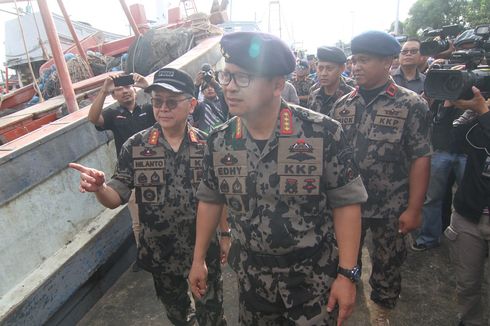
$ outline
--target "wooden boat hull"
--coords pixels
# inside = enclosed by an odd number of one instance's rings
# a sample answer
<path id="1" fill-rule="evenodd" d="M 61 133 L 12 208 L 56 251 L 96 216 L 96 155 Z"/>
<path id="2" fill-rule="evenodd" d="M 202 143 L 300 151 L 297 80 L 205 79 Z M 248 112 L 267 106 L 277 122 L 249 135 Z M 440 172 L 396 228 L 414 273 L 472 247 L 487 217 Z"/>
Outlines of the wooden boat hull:
<path id="1" fill-rule="evenodd" d="M 125 207 L 114 210 L 106 209 L 98 203 L 92 195 L 78 193 L 78 175 L 67 167 L 68 162 L 78 162 L 101 169 L 110 175 L 115 164 L 114 146 L 109 133 L 97 132 L 87 118 L 88 106 L 78 111 L 46 125 L 5 145 L 0 146 L 0 178 L 2 185 L 0 196 L 0 220 L 3 226 L 0 230 L 0 303 L 0 325 L 42 325 L 51 320 L 67 303 L 79 300 L 77 295 L 102 267 L 132 236 L 129 215 Z M 192 75 L 197 74 L 203 62 L 214 63 L 220 60 L 219 37 L 204 41 L 167 66 L 184 69 Z M 114 105 L 113 100 L 108 97 L 106 105 Z M 141 92 L 138 96 L 147 96 Z"/>

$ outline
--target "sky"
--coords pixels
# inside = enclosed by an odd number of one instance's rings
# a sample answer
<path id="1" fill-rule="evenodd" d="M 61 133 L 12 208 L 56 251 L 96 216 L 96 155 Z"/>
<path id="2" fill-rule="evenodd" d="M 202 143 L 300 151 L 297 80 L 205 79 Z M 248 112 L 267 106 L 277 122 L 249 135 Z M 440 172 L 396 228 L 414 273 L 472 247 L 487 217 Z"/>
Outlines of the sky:
<path id="1" fill-rule="evenodd" d="M 263 0 L 229 0 L 228 13 L 232 20 L 256 20 L 262 31 L 272 33 L 282 37 L 288 43 L 305 50 L 309 53 L 315 53 L 318 46 L 325 45 L 332 45 L 339 40 L 349 42 L 352 37 L 364 31 L 372 29 L 387 30 L 396 17 L 397 1 L 399 1 L 399 16 L 401 21 L 406 19 L 410 8 L 417 0 L 277 0 L 273 1 Z M 72 19 L 87 22 L 97 28 L 125 35 L 129 34 L 129 25 L 118 0 L 64 0 L 65 6 Z M 145 6 L 146 15 L 148 19 L 156 20 L 159 15 L 157 2 L 164 3 L 161 7 L 179 5 L 179 0 L 126 0 L 126 4 L 141 3 Z M 0 60 L 4 63 L 4 20 L 15 19 L 15 16 L 4 12 L 0 12 Z M 209 12 L 213 0 L 195 0 L 198 11 Z M 56 0 L 47 0 L 48 5 L 51 11 L 61 14 Z M 0 9 L 15 12 L 15 5 L 11 4 L 0 4 Z M 38 11 L 37 1 L 32 1 L 34 11 Z M 25 7 L 27 3 L 18 1 L 18 6 Z"/>

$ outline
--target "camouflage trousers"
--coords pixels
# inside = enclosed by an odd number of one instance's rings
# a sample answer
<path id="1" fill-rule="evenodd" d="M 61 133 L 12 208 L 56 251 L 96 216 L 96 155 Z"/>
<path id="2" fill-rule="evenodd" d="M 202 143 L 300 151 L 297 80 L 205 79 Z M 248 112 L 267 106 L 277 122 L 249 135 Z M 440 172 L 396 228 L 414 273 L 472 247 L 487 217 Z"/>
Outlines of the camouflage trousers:
<path id="1" fill-rule="evenodd" d="M 321 248 L 318 253 L 301 261 L 292 262 L 276 265 L 276 259 L 263 259 L 259 260 L 241 247 L 235 240 L 229 254 L 229 263 L 237 274 L 239 286 L 239 324 L 249 326 L 290 326 L 295 325 L 308 326 L 315 325 L 332 326 L 337 324 L 338 309 L 328 314 L 326 307 L 331 283 L 336 273 L 337 259 L 336 249 L 331 246 L 327 248 Z"/>
<path id="2" fill-rule="evenodd" d="M 259 296 L 254 297 L 242 287 L 241 281 L 239 289 L 239 321 L 240 325 L 255 326 L 292 326 L 296 325 L 307 326 L 311 326 L 315 325 L 322 326 L 333 326 L 337 325 L 338 308 L 330 313 L 326 312 L 326 303 L 324 298 L 317 298 L 304 304 L 287 309 L 284 305 L 282 298 L 278 295 L 276 302 L 270 302 Z"/>
<path id="3" fill-rule="evenodd" d="M 223 294 L 222 279 L 220 270 L 213 269 L 212 266 L 208 266 L 209 270 L 208 279 L 208 287 L 207 292 L 204 298 L 200 300 L 195 300 L 195 310 L 192 305 L 186 276 L 182 275 L 160 274 L 152 273 L 157 296 L 163 304 L 166 310 L 168 319 L 175 325 L 180 326 L 188 326 L 197 324 L 201 326 L 227 326 L 225 318 L 224 320 L 223 303 Z"/>
<path id="4" fill-rule="evenodd" d="M 363 245 L 367 230 L 371 230 L 372 240 L 373 245 L 370 254 L 372 265 L 372 271 L 369 280 L 370 285 L 372 289 L 370 297 L 375 303 L 387 308 L 393 309 L 401 292 L 401 267 L 407 256 L 407 251 L 404 240 L 404 236 L 398 233 L 398 218 L 388 219 L 363 218 L 362 223 L 361 244 L 358 261 L 359 265 L 362 266 L 361 257 L 361 250 Z"/>

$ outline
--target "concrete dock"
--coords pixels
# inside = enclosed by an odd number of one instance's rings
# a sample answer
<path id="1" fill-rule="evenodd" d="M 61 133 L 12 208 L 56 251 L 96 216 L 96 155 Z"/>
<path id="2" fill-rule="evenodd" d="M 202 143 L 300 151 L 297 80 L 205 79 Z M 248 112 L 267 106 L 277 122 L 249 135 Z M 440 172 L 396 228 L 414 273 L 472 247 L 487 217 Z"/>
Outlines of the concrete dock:
<path id="1" fill-rule="evenodd" d="M 403 269 L 403 280 L 401 297 L 391 320 L 391 325 L 398 326 L 411 326 L 415 325 L 430 326 L 446 326 L 457 325 L 456 317 L 455 284 L 454 269 L 450 266 L 448 244 L 444 241 L 439 248 L 417 253 L 410 250 Z M 166 326 L 172 324 L 166 319 L 163 307 L 156 297 L 151 276 L 145 271 L 133 272 L 129 269 L 91 310 L 84 317 L 77 325 L 86 326 L 124 325 Z M 370 288 L 368 282 L 370 267 L 368 250 L 363 249 L 363 271 L 362 284 L 358 285 L 356 309 L 346 325 L 369 325 L 369 311 L 365 303 L 369 298 Z M 225 313 L 229 325 L 238 325 L 238 302 L 235 275 L 231 269 L 227 267 L 223 271 L 225 294 Z"/>

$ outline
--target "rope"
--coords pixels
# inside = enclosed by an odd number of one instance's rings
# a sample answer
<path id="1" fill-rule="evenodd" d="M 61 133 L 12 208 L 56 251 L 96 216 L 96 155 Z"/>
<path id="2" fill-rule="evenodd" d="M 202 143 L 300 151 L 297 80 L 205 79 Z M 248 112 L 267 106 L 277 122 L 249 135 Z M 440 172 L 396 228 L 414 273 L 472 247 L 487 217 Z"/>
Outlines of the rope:
<path id="1" fill-rule="evenodd" d="M 39 44 L 41 48 L 43 53 L 43 57 L 45 60 L 49 60 L 50 57 L 49 56 L 46 50 L 42 41 L 42 40 L 39 28 L 36 17 L 35 13 L 33 11 L 33 16 L 34 20 L 38 35 Z M 32 5 L 31 0 L 29 0 L 28 3 L 31 7 L 32 9 Z"/>
<path id="2" fill-rule="evenodd" d="M 32 76 L 34 88 L 36 92 L 39 96 L 40 101 L 43 102 L 44 98 L 37 82 L 32 66 L 30 58 L 28 51 L 23 28 L 20 17 L 20 13 L 19 9 L 17 5 L 17 0 L 14 0 L 15 7 L 17 12 L 18 16 L 17 16 L 21 33 L 23 42 L 24 48 L 26 52 L 27 60 L 29 68 L 30 71 Z"/>

